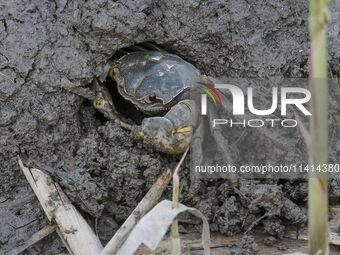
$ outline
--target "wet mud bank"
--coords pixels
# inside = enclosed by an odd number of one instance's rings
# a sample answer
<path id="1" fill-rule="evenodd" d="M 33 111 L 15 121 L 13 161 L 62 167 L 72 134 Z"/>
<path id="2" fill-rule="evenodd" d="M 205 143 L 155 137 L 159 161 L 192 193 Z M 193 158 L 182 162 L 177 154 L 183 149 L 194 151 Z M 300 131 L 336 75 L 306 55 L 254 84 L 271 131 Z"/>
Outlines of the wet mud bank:
<path id="1" fill-rule="evenodd" d="M 33 160 L 49 172 L 75 204 L 93 225 L 102 241 L 108 241 L 166 167 L 174 167 L 178 159 L 145 149 L 140 142 L 134 140 L 127 131 L 107 121 L 95 111 L 88 101 L 70 92 L 74 88 L 88 86 L 93 78 L 100 75 L 107 60 L 119 49 L 143 42 L 153 42 L 193 63 L 202 73 L 216 77 L 263 77 L 272 76 L 295 77 L 308 77 L 308 50 L 307 2 L 303 0 L 297 1 L 203 1 L 197 0 L 153 1 L 145 0 L 111 1 L 105 0 L 95 1 L 14 1 L 0 0 L 0 248 L 7 252 L 19 245 L 48 223 L 38 202 L 20 170 L 16 160 L 19 154 L 24 160 Z M 267 236 L 282 237 L 285 227 L 292 224 L 299 225 L 306 223 L 306 206 L 307 186 L 305 180 L 241 180 L 237 189 L 231 189 L 225 180 L 207 180 L 197 183 L 190 180 L 188 160 L 181 179 L 182 190 L 181 201 L 202 211 L 208 218 L 211 224 L 211 230 L 230 235 L 244 233 L 251 224 L 262 216 L 267 215 L 258 225 Z M 334 0 L 331 7 L 332 21 L 329 28 L 329 64 L 331 75 L 338 78 L 340 74 L 340 60 L 339 33 L 340 5 Z M 65 248 L 56 236 L 52 235 L 27 250 L 27 254 L 56 254 Z M 340 201 L 340 182 L 334 179 L 330 184 L 331 201 Z M 340 144 L 332 153 L 332 157 L 339 157 Z M 340 117 L 334 114 L 332 121 L 340 124 Z M 170 186 L 164 197 L 170 197 L 171 191 Z"/>

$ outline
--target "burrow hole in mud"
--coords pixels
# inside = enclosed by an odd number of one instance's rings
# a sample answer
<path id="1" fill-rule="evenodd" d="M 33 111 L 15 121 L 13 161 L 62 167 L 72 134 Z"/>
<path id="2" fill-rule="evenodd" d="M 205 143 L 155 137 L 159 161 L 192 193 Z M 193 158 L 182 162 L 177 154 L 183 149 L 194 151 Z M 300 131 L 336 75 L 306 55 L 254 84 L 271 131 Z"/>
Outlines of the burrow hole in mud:
<path id="1" fill-rule="evenodd" d="M 131 119 L 137 124 L 141 124 L 142 121 L 147 115 L 137 110 L 134 105 L 130 102 L 126 100 L 120 95 L 118 91 L 116 82 L 108 77 L 106 78 L 105 85 L 111 94 L 115 107 L 119 113 L 126 117 Z M 145 50 L 163 50 L 170 53 L 176 54 L 189 62 L 186 58 L 179 54 L 169 47 L 158 45 L 152 42 L 145 42 L 133 45 L 118 50 L 112 55 L 111 59 L 118 59 L 122 57 L 126 54 L 133 52 Z M 95 116 L 103 123 L 107 121 L 101 113 L 97 112 Z"/>

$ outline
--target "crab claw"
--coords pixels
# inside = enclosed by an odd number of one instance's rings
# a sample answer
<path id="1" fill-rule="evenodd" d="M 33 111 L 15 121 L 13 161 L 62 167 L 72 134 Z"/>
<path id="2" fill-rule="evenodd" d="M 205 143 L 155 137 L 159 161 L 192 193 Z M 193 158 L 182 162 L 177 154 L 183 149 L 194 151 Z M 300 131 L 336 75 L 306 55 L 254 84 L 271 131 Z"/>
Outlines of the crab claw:
<path id="1" fill-rule="evenodd" d="M 137 138 L 142 140 L 144 145 L 158 151 L 173 155 L 182 154 L 190 144 L 193 132 L 193 128 L 196 124 L 196 119 L 197 119 L 194 102 L 188 100 L 184 100 L 172 107 L 170 111 L 163 117 L 152 117 L 144 119 L 140 126 L 134 126 L 132 129 L 132 134 Z"/>

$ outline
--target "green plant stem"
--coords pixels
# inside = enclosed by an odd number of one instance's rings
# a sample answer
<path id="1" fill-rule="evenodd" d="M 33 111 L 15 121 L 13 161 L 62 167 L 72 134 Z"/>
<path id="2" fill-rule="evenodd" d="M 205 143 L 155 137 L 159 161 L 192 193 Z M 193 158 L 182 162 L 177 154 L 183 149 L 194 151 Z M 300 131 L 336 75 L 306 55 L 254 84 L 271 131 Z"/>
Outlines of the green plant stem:
<path id="1" fill-rule="evenodd" d="M 183 162 L 186 156 L 189 149 L 188 147 L 187 149 L 183 155 L 174 172 L 173 177 L 173 185 L 172 204 L 172 208 L 177 208 L 179 205 L 179 196 L 180 192 L 179 177 L 178 173 L 181 165 Z M 181 253 L 181 246 L 179 232 L 178 221 L 179 220 L 175 219 L 172 224 L 171 227 L 172 247 L 172 255 L 180 255 Z"/>
<path id="2" fill-rule="evenodd" d="M 171 225 L 172 245 L 172 255 L 180 255 L 181 253 L 181 246 L 179 232 L 178 220 L 176 218 Z M 173 178 L 173 195 L 172 206 L 173 208 L 177 208 L 179 205 L 179 179 L 178 175 L 175 170 L 175 172 Z"/>
<path id="3" fill-rule="evenodd" d="M 310 165 L 316 167 L 321 166 L 321 171 L 311 174 L 309 180 L 309 195 L 308 199 L 309 213 L 309 254 L 313 255 L 317 254 L 322 255 L 329 255 L 328 234 L 328 176 L 326 172 L 326 164 L 328 160 L 328 95 L 327 72 L 327 31 L 328 15 L 327 8 L 328 0 L 310 0 L 310 12 L 309 16 L 310 28 L 311 50 L 311 61 L 310 84 L 312 95 L 311 106 L 312 104 L 310 153 Z"/>

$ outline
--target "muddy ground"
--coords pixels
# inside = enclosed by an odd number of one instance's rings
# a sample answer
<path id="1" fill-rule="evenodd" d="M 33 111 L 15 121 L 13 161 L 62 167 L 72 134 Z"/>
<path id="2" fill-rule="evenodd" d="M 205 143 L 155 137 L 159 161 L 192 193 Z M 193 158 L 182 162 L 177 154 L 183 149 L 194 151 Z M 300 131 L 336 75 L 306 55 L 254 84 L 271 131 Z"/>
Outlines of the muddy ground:
<path id="1" fill-rule="evenodd" d="M 143 0 L 111 1 L 107 0 L 87 1 L 69 1 L 65 0 L 45 1 L 0 0 L 0 190 L 0 247 L 6 252 L 19 245 L 47 223 L 45 216 L 17 164 L 17 156 L 34 161 L 48 169 L 70 198 L 94 224 L 101 239 L 105 242 L 110 238 L 143 196 L 158 175 L 168 166 L 174 166 L 177 159 L 146 150 L 126 132 L 116 125 L 108 122 L 93 109 L 87 101 L 69 92 L 70 88 L 88 85 L 94 77 L 100 75 L 104 64 L 116 50 L 133 44 L 150 41 L 185 58 L 196 66 L 205 74 L 217 77 L 264 77 L 269 76 L 304 77 L 308 76 L 308 42 L 307 1 L 221 0 L 187 0 L 159 1 Z M 285 225 L 294 223 L 298 225 L 306 222 L 306 182 L 302 180 L 242 180 L 238 189 L 249 196 L 256 194 L 266 194 L 265 203 L 251 208 L 236 191 L 231 191 L 224 180 L 203 181 L 198 188 L 190 181 L 187 166 L 182 173 L 182 202 L 202 210 L 209 219 L 213 230 L 230 235 L 244 232 L 251 223 L 267 212 L 271 214 L 259 226 L 263 232 L 276 237 L 282 237 Z M 332 21 L 329 32 L 329 58 L 330 76 L 339 77 L 340 73 L 340 3 L 333 0 L 331 9 Z M 59 239 L 52 235 L 27 251 L 26 254 L 54 254 L 64 249 Z M 335 180 L 329 186 L 333 202 L 340 199 L 340 182 Z M 333 116 L 333 121 L 339 124 L 340 116 Z M 339 157 L 339 143 L 333 157 Z M 170 196 L 170 189 L 165 196 Z"/>

